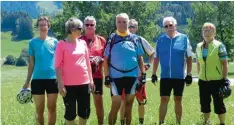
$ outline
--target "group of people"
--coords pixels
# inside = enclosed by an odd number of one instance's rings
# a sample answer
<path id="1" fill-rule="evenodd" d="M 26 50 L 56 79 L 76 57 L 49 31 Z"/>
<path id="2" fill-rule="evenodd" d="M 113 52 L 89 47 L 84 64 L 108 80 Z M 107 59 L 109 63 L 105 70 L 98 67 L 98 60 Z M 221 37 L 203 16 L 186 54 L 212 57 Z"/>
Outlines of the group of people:
<path id="1" fill-rule="evenodd" d="M 165 30 L 165 34 L 161 35 L 157 40 L 155 50 L 153 48 L 146 39 L 136 34 L 138 27 L 138 22 L 134 19 L 130 19 L 126 13 L 121 13 L 116 16 L 116 31 L 109 36 L 107 40 L 103 37 L 96 34 L 96 19 L 92 16 L 87 16 L 84 20 L 84 24 L 80 19 L 73 17 L 67 20 L 65 24 L 66 38 L 59 41 L 48 36 L 48 31 L 50 28 L 50 23 L 47 17 L 43 16 L 37 20 L 37 25 L 40 31 L 39 37 L 32 39 L 29 43 L 28 53 L 30 58 L 27 77 L 23 88 L 31 88 L 36 110 L 35 116 L 37 125 L 44 125 L 45 94 L 47 97 L 48 121 L 48 125 L 55 125 L 56 119 L 56 105 L 58 93 L 62 96 L 65 108 L 65 113 L 64 117 L 67 125 L 74 125 L 77 114 L 79 118 L 79 125 L 85 125 L 90 115 L 90 93 L 92 93 L 98 121 L 99 125 L 104 125 L 103 90 L 103 84 L 110 89 L 110 93 L 112 101 L 108 118 L 108 124 L 113 125 L 116 123 L 118 113 L 120 110 L 120 119 L 121 125 L 130 125 L 132 117 L 132 108 L 135 96 L 138 102 L 139 124 L 144 125 L 144 106 L 147 102 L 146 93 L 146 72 L 153 62 L 153 72 L 151 80 L 154 83 L 158 81 L 156 73 L 160 62 L 161 69 L 160 82 L 160 96 L 161 98 L 159 110 L 159 124 L 164 124 L 164 120 L 167 112 L 167 108 L 172 88 L 174 95 L 176 119 L 178 124 L 180 124 L 182 115 L 182 98 L 185 82 L 188 87 L 192 82 L 192 49 L 188 37 L 181 33 L 177 32 L 176 28 L 177 22 L 173 17 L 165 17 L 163 20 L 163 26 Z M 218 114 L 220 121 L 220 125 L 224 125 L 226 109 L 222 98 L 217 93 L 218 89 L 227 79 L 227 53 L 225 47 L 222 43 L 215 39 L 216 30 L 214 25 L 206 22 L 202 28 L 203 41 L 197 45 L 197 62 L 199 78 L 199 86 L 201 110 L 204 114 L 204 123 L 209 124 L 211 110 L 210 105 L 212 95 L 216 114 Z M 143 60 L 143 54 L 149 55 L 149 63 L 145 64 Z M 187 74 L 185 77 L 185 67 L 187 67 Z M 86 32 L 82 35 L 83 30 Z"/>

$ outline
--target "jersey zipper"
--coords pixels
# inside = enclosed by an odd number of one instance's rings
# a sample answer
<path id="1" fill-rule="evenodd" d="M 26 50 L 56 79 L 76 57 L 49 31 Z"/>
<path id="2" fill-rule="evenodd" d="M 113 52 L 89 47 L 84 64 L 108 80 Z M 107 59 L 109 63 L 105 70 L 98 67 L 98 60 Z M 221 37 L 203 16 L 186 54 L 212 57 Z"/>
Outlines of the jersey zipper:
<path id="1" fill-rule="evenodd" d="M 170 68 L 170 79 L 171 77 L 171 66 L 172 68 L 171 63 L 171 49 L 172 43 L 172 39 L 170 38 L 171 39 L 170 50 L 170 58 L 169 62 Z"/>

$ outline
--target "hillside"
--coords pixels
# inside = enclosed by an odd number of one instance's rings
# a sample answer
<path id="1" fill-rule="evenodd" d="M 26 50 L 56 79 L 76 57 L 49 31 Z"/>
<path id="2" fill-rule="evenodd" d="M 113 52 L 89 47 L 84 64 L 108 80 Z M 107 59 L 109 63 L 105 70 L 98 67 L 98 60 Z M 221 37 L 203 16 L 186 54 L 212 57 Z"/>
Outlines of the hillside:
<path id="1" fill-rule="evenodd" d="M 61 11 L 62 7 L 62 3 L 60 0 L 59 2 L 53 1 L 45 1 L 41 2 L 33 1 L 4 1 L 2 2 L 1 3 L 1 7 L 2 11 L 12 12 L 21 11 L 28 13 L 32 18 L 36 18 L 40 16 L 42 14 L 46 14 L 53 15 L 60 11 Z"/>

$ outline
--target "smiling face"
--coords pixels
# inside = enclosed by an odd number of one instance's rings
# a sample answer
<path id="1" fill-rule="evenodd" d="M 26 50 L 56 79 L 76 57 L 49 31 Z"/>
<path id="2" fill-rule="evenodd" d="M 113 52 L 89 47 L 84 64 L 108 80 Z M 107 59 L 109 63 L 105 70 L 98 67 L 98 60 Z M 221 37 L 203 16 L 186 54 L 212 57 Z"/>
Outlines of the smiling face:
<path id="1" fill-rule="evenodd" d="M 131 33 L 136 34 L 136 33 L 138 29 L 138 28 L 137 24 L 133 22 L 129 22 L 129 24 L 128 28 Z"/>
<path id="2" fill-rule="evenodd" d="M 45 20 L 40 20 L 39 22 L 38 20 L 38 25 L 40 32 L 48 32 L 49 28 L 49 25 L 47 21 Z"/>
<path id="3" fill-rule="evenodd" d="M 118 16 L 116 19 L 116 26 L 118 31 L 123 33 L 127 31 L 128 29 L 128 19 L 123 17 L 124 16 Z"/>
<path id="4" fill-rule="evenodd" d="M 164 24 L 164 29 L 167 34 L 171 34 L 175 32 L 176 32 L 176 25 L 172 23 L 174 22 L 171 21 L 166 21 Z"/>
<path id="5" fill-rule="evenodd" d="M 85 33 L 88 34 L 94 34 L 96 30 L 96 26 L 95 21 L 91 20 L 88 20 L 84 22 L 85 24 Z"/>

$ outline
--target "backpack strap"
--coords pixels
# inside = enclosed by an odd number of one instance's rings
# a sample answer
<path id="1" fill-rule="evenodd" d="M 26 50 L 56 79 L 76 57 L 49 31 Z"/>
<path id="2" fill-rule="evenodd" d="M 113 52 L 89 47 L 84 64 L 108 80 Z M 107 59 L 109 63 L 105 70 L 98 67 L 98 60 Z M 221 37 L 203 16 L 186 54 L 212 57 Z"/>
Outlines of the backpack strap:
<path id="1" fill-rule="evenodd" d="M 132 71 L 136 69 L 138 66 L 135 67 L 129 70 L 121 70 L 115 67 L 111 64 L 111 51 L 114 45 L 115 44 L 116 44 L 125 40 L 130 41 L 134 43 L 135 48 L 137 48 L 137 45 L 135 41 L 136 37 L 135 35 L 131 34 L 130 38 L 127 38 L 123 40 L 118 40 L 120 41 L 115 42 L 116 33 L 112 33 L 109 39 L 108 43 L 110 44 L 109 55 L 108 60 L 109 66 L 110 66 L 116 70 L 123 73 L 127 73 Z"/>

